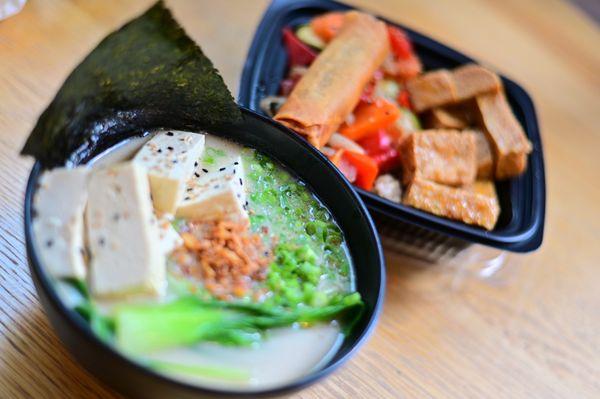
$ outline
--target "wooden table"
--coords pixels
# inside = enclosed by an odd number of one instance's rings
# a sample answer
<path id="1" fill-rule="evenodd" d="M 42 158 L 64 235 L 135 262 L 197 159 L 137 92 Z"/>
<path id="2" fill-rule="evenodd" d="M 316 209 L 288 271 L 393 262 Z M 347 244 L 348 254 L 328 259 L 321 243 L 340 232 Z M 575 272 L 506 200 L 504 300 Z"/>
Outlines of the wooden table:
<path id="1" fill-rule="evenodd" d="M 508 255 L 504 268 L 491 279 L 483 280 L 465 265 L 448 264 L 426 265 L 387 250 L 388 279 L 385 309 L 375 334 L 359 354 L 334 375 L 296 395 L 305 398 L 361 397 L 370 398 L 415 397 L 516 397 L 565 398 L 600 397 L 600 153 L 600 33 L 596 25 L 566 3 L 557 0 L 505 1 L 450 0 L 446 1 L 351 1 L 415 28 L 496 67 L 524 85 L 534 97 L 539 113 L 547 165 L 548 205 L 545 243 L 537 252 L 522 256 Z M 29 131 L 68 73 L 102 37 L 145 9 L 153 0 L 127 1 L 66 1 L 30 0 L 21 14 L 0 23 L 0 397 L 45 398 L 119 397 L 77 365 L 53 333 L 37 300 L 27 269 L 22 232 L 22 209 L 24 186 L 32 161 L 17 155 Z M 207 1 L 170 2 L 175 14 L 217 65 L 232 91 L 236 92 L 242 64 L 256 25 L 267 1 Z"/>

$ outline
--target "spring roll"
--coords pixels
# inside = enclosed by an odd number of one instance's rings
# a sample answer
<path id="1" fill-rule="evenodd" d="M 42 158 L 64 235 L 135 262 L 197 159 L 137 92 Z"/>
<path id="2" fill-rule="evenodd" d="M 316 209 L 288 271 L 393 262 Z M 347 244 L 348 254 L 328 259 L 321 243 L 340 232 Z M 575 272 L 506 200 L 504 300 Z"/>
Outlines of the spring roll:
<path id="1" fill-rule="evenodd" d="M 377 68 L 381 65 L 390 50 L 386 25 L 372 16 L 361 12 L 351 11 L 346 14 L 343 28 L 315 60 L 293 90 L 288 99 L 273 118 L 306 137 L 310 143 L 317 147 L 325 145 L 331 136 L 355 107 L 365 86 L 369 82 Z"/>

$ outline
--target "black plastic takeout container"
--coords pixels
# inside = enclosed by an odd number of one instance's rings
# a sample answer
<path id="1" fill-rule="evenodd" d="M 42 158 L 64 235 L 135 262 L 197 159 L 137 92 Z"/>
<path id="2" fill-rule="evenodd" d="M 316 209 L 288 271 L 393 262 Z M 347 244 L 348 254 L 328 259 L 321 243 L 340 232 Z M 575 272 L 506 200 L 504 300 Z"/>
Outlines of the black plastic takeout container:
<path id="1" fill-rule="evenodd" d="M 97 338 L 82 318 L 63 304 L 59 298 L 46 274 L 35 250 L 32 227 L 32 201 L 42 168 L 39 162 L 35 163 L 27 185 L 24 208 L 26 246 L 31 274 L 40 300 L 57 334 L 76 359 L 94 375 L 118 390 L 134 398 L 194 398 L 218 396 L 251 397 L 274 395 L 302 388 L 330 373 L 351 357 L 373 330 L 382 306 L 385 284 L 385 271 L 382 251 L 374 225 L 362 201 L 343 177 L 322 155 L 294 133 L 274 122 L 242 108 L 243 118 L 242 122 L 209 131 L 210 133 L 230 139 L 259 150 L 280 163 L 310 187 L 320 200 L 328 207 L 344 234 L 354 266 L 356 286 L 366 305 L 365 310 L 356 326 L 335 355 L 325 366 L 293 382 L 277 388 L 260 391 L 243 392 L 203 388 L 173 380 L 141 366 L 128 359 Z M 102 144 L 82 162 L 86 162 L 116 143 L 112 140 Z M 121 135 L 120 140 L 141 135 L 144 131 L 136 131 Z M 160 127 L 176 129 L 180 126 L 143 126 L 146 132 Z"/>
<path id="2" fill-rule="evenodd" d="M 389 201 L 367 191 L 356 188 L 377 221 L 381 232 L 385 235 L 411 245 L 428 259 L 436 252 L 435 258 L 474 242 L 516 252 L 526 252 L 535 250 L 541 245 L 543 237 L 545 208 L 545 178 L 542 145 L 535 109 L 532 100 L 523 88 L 508 78 L 502 76 L 504 87 L 511 107 L 533 145 L 533 152 L 529 155 L 527 171 L 518 178 L 495 183 L 502 211 L 495 229 L 489 232 L 479 228 L 433 215 L 407 206 Z M 241 79 L 238 100 L 241 105 L 261 113 L 259 104 L 261 99 L 269 95 L 276 95 L 287 70 L 287 56 L 282 41 L 282 29 L 287 26 L 294 27 L 307 22 L 310 18 L 328 11 L 348 10 L 353 8 L 337 2 L 325 0 L 273 0 L 257 29 L 246 60 Z M 475 60 L 432 39 L 394 22 L 381 18 L 389 23 L 400 27 L 407 32 L 426 69 L 452 68 Z"/>

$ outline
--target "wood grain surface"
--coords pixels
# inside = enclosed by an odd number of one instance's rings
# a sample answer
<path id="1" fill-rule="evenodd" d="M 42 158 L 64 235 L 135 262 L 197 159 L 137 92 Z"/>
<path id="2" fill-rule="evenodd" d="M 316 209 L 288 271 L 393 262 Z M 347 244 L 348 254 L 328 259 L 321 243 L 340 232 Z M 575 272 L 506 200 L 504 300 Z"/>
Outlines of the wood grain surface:
<path id="1" fill-rule="evenodd" d="M 388 283 L 384 313 L 371 341 L 345 366 L 330 377 L 295 395 L 299 398 L 493 397 L 504 398 L 600 398 L 600 125 L 600 33 L 597 26 L 569 4 L 556 0 L 448 0 L 442 1 L 366 0 L 351 2 L 394 19 L 474 56 L 523 84 L 532 95 L 538 108 L 546 158 L 548 193 L 546 238 L 541 249 L 531 255 L 506 255 L 504 267 L 490 279 L 480 278 L 482 272 L 465 259 L 427 265 L 387 250 Z M 22 230 L 22 206 L 25 183 L 32 161 L 17 156 L 26 136 L 69 72 L 105 35 L 145 9 L 153 0 L 126 1 L 29 0 L 22 13 L 0 23 L 0 398 L 115 398 L 120 396 L 85 372 L 62 347 L 40 307 L 27 269 Z M 243 61 L 257 23 L 267 3 L 262 1 L 168 1 L 191 36 L 197 40 L 221 71 L 231 90 L 236 92 Z M 485 250 L 474 248 L 476 255 Z"/>

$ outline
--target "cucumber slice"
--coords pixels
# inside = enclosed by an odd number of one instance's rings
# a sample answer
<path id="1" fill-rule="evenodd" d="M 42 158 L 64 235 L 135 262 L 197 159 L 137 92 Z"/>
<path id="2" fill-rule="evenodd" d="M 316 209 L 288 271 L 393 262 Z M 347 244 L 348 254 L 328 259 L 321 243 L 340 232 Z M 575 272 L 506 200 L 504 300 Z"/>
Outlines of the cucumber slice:
<path id="1" fill-rule="evenodd" d="M 310 25 L 301 25 L 296 31 L 296 35 L 301 41 L 310 46 L 322 50 L 327 44 L 318 36 L 314 32 Z"/>

